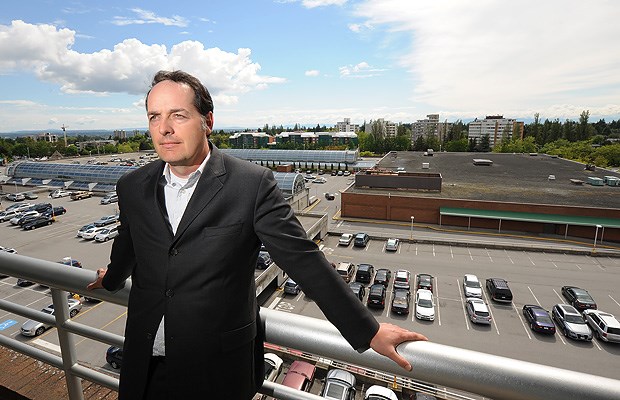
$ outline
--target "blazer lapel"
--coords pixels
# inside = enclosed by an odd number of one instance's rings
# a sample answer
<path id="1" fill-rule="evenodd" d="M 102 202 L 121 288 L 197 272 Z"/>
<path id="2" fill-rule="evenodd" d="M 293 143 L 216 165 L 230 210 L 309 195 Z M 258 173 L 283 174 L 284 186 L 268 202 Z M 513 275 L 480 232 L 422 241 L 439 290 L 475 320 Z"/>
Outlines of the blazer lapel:
<path id="1" fill-rule="evenodd" d="M 169 220 L 165 204 L 164 187 L 166 183 L 165 178 L 163 175 L 163 169 L 165 165 L 164 161 L 159 161 L 159 167 L 153 168 L 151 170 L 145 177 L 144 185 L 145 189 L 143 192 L 146 197 L 144 203 L 147 208 L 155 209 L 159 211 L 154 213 L 155 217 L 159 216 L 162 220 L 163 225 L 166 227 L 170 237 L 174 236 L 173 235 Z"/>
<path id="2" fill-rule="evenodd" d="M 184 232 L 195 219 L 207 206 L 215 196 L 223 188 L 223 183 L 220 177 L 226 173 L 222 154 L 216 147 L 209 143 L 211 148 L 211 154 L 210 158 L 206 164 L 203 173 L 196 184 L 196 188 L 189 202 L 177 229 L 174 241 L 177 242 Z"/>

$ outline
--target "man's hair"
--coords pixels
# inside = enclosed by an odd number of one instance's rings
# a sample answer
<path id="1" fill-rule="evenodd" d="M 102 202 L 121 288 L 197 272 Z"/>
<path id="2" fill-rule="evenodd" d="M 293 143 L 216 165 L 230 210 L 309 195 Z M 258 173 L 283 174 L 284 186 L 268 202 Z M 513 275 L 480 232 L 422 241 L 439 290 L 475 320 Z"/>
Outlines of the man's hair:
<path id="1" fill-rule="evenodd" d="M 199 112 L 203 117 L 207 116 L 209 112 L 213 112 L 213 102 L 210 94 L 206 87 L 195 77 L 183 71 L 178 70 L 172 71 L 161 70 L 155 74 L 145 100 L 145 104 L 148 112 L 148 96 L 153 87 L 160 82 L 168 80 L 178 83 L 185 84 L 193 90 L 194 94 L 194 105 Z"/>

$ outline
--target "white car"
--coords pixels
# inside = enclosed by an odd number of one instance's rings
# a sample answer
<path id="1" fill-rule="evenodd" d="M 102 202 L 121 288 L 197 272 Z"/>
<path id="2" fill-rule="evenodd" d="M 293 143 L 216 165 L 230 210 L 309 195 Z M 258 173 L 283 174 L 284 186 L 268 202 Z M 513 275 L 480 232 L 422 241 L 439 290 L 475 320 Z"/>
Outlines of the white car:
<path id="1" fill-rule="evenodd" d="M 2 212 L 0 212 L 0 221 L 6 222 L 5 221 L 9 220 L 19 213 L 20 212 L 14 209 L 12 210 L 6 210 Z"/>
<path id="2" fill-rule="evenodd" d="M 346 246 L 350 245 L 353 239 L 353 234 L 349 233 L 343 233 L 340 238 L 338 244 L 341 246 Z"/>
<path id="3" fill-rule="evenodd" d="M 378 385 L 372 385 L 367 389 L 365 393 L 364 400 L 398 400 L 397 395 L 390 389 L 386 387 Z"/>
<path id="4" fill-rule="evenodd" d="M 107 225 L 112 224 L 118 221 L 118 215 L 110 215 L 102 217 L 98 220 L 96 222 L 95 220 L 93 224 L 98 227 L 102 227 Z"/>
<path id="5" fill-rule="evenodd" d="M 118 230 L 118 226 L 116 226 L 109 228 L 105 228 L 98 232 L 95 237 L 95 240 L 99 242 L 104 242 L 114 238 L 119 234 Z"/>
<path id="6" fill-rule="evenodd" d="M 283 361 L 280 357 L 273 353 L 264 353 L 264 360 L 265 374 L 264 379 L 268 381 L 274 382 L 277 378 L 280 373 L 281 373 L 283 365 Z"/>
<path id="7" fill-rule="evenodd" d="M 57 189 L 50 193 L 49 197 L 53 198 L 57 198 L 66 197 L 71 195 L 71 192 L 61 189 Z"/>
<path id="8" fill-rule="evenodd" d="M 465 274 L 463 280 L 463 286 L 464 294 L 466 298 L 482 298 L 482 288 L 480 283 L 476 275 L 470 274 Z"/>
<path id="9" fill-rule="evenodd" d="M 94 227 L 82 232 L 81 237 L 86 240 L 93 240 L 99 232 L 107 228 L 103 227 Z"/>
<path id="10" fill-rule="evenodd" d="M 45 323 L 34 320 L 28 320 L 22 325 L 21 330 L 21 334 L 25 336 L 36 336 L 40 335 L 52 326 Z M 72 298 L 68 300 L 69 310 L 69 314 L 71 318 L 75 317 L 79 312 L 82 308 L 82 302 Z M 52 304 L 41 310 L 45 313 L 52 315 L 54 315 L 54 308 Z"/>
<path id="11" fill-rule="evenodd" d="M 417 319 L 423 320 L 434 321 L 435 317 L 434 304 L 433 295 L 431 291 L 427 289 L 420 289 L 416 291 L 415 302 L 415 314 Z"/>
<path id="12" fill-rule="evenodd" d="M 20 213 L 16 214 L 13 218 L 10 219 L 10 223 L 13 225 L 18 225 L 20 220 L 23 218 L 34 217 L 36 217 L 40 215 L 40 213 L 36 211 L 32 210 L 33 211 L 27 211 Z"/>
<path id="13" fill-rule="evenodd" d="M 469 318 L 473 323 L 484 324 L 491 324 L 491 316 L 488 308 L 486 304 L 482 299 L 476 298 L 467 298 L 466 303 L 466 310 Z"/>
<path id="14" fill-rule="evenodd" d="M 397 251 L 398 249 L 399 243 L 399 239 L 395 238 L 389 238 L 386 243 L 385 251 Z"/>

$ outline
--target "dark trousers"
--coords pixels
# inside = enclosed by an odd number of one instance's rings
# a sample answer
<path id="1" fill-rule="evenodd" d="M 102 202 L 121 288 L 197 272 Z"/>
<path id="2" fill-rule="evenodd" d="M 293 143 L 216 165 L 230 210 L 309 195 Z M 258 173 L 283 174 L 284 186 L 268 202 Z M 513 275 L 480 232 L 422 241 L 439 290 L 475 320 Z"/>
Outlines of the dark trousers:
<path id="1" fill-rule="evenodd" d="M 166 366 L 165 357 L 153 356 L 150 361 L 146 388 L 143 400 L 168 400 L 168 386 L 166 380 Z"/>

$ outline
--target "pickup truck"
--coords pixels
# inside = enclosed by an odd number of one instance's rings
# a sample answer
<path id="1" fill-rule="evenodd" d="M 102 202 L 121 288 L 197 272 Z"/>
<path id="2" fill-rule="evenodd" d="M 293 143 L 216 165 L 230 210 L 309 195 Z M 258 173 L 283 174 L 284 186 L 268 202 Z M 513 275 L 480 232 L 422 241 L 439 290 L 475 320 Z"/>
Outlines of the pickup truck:
<path id="1" fill-rule="evenodd" d="M 72 200 L 79 200 L 87 198 L 89 198 L 92 196 L 92 192 L 88 191 L 74 191 L 76 192 L 72 192 L 70 196 Z"/>

